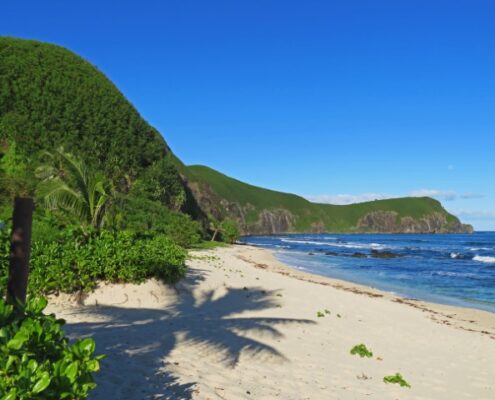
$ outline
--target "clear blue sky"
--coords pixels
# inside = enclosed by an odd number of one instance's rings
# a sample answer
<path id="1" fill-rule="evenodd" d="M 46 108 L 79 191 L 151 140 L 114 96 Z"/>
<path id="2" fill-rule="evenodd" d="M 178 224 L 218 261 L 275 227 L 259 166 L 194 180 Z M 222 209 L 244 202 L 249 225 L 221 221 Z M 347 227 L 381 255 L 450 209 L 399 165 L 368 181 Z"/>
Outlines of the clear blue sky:
<path id="1" fill-rule="evenodd" d="M 156 126 L 179 157 L 187 164 L 205 164 L 249 183 L 304 195 L 313 199 L 344 202 L 378 197 L 414 194 L 434 194 L 450 210 L 479 229 L 495 229 L 495 41 L 495 2 L 471 0 L 261 1 L 80 1 L 53 0 L 46 2 L 17 0 L 2 3 L 0 34 L 46 41 L 66 46 L 98 66 L 116 84 L 152 125 Z"/>

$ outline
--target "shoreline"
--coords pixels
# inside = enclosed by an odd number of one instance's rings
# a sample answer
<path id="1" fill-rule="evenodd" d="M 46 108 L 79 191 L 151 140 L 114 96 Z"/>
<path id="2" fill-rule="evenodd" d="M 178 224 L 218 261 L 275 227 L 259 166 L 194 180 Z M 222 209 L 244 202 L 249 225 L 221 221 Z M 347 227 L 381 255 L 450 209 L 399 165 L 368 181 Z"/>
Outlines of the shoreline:
<path id="1" fill-rule="evenodd" d="M 403 299 L 365 286 L 302 272 L 283 264 L 268 250 L 256 247 L 234 245 L 205 250 L 194 250 L 189 253 L 187 275 L 180 283 L 171 286 L 152 279 L 142 284 L 102 284 L 78 305 L 67 296 L 51 297 L 47 310 L 66 320 L 65 330 L 71 339 L 92 336 L 95 340 L 98 354 L 106 354 L 96 379 L 98 387 L 90 396 L 90 400 L 117 398 L 124 400 L 158 399 L 183 400 L 325 400 L 332 398 L 347 400 L 366 398 L 381 400 L 461 400 L 465 399 L 488 400 L 495 398 L 495 315 L 481 310 L 465 309 Z M 408 388 L 384 383 L 384 377 L 400 373 L 412 387 Z M 370 359 L 349 354 L 357 344 L 363 344 L 374 353 Z"/>
<path id="2" fill-rule="evenodd" d="M 341 279 L 314 274 L 310 272 L 300 270 L 295 267 L 288 265 L 278 260 L 273 251 L 262 247 L 243 244 L 240 246 L 244 246 L 254 249 L 266 252 L 266 256 L 271 258 L 270 266 L 264 263 L 257 263 L 256 260 L 242 257 L 239 259 L 251 263 L 256 268 L 261 268 L 300 280 L 321 285 L 327 286 L 365 296 L 377 298 L 383 298 L 388 300 L 415 308 L 432 315 L 432 319 L 436 322 L 454 326 L 461 329 L 486 335 L 495 340 L 495 313 L 475 308 L 438 303 L 417 299 L 408 298 L 380 289 L 374 288 L 370 286 Z"/>

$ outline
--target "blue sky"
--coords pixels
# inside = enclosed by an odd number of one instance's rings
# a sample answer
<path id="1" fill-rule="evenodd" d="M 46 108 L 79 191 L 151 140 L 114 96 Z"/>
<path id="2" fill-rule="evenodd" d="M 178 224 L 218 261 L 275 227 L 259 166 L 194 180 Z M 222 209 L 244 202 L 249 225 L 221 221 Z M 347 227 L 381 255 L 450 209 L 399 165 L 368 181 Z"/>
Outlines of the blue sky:
<path id="1" fill-rule="evenodd" d="M 495 108 L 495 42 L 495 2 L 471 0 L 268 1 L 95 1 L 73 2 L 58 0 L 47 2 L 21 0 L 2 3 L 0 34 L 42 40 L 66 46 L 99 67 L 123 92 L 145 118 L 160 131 L 177 155 L 187 164 L 205 164 L 248 183 L 299 194 L 315 200 L 344 203 L 372 198 L 428 194 L 440 199 L 448 209 L 481 230 L 495 229 Z"/>

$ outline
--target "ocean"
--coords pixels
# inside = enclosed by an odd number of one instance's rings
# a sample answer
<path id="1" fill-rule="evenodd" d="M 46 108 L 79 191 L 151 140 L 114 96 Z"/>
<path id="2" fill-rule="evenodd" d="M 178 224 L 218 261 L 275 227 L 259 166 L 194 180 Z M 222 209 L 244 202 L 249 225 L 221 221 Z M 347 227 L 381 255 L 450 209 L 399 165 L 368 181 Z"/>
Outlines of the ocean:
<path id="1" fill-rule="evenodd" d="M 477 308 L 495 313 L 495 232 L 477 232 L 472 234 L 299 234 L 269 236 L 251 236 L 242 238 L 241 242 L 270 249 L 281 262 L 300 270 L 324 276 L 337 278 L 369 286 L 405 297 L 458 306 Z"/>

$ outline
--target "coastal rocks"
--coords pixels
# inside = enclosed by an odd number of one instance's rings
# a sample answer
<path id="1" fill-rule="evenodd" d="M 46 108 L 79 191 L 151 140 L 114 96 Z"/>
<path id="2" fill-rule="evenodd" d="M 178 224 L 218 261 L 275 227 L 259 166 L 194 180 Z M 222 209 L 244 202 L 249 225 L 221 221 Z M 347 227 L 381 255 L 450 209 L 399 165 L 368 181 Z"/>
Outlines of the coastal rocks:
<path id="1" fill-rule="evenodd" d="M 400 255 L 389 251 L 385 251 L 371 250 L 371 257 L 375 258 L 379 258 L 386 259 L 396 258 L 400 257 Z"/>
<path id="2" fill-rule="evenodd" d="M 357 226 L 358 230 L 362 230 L 376 232 L 395 232 L 397 229 L 397 221 L 398 213 L 394 211 L 375 211 L 367 214 L 359 220 Z"/>
<path id="3" fill-rule="evenodd" d="M 435 212 L 417 219 L 408 216 L 399 218 L 397 212 L 393 211 L 375 211 L 367 214 L 358 221 L 357 229 L 365 232 L 388 233 L 472 233 L 473 229 L 472 226 L 462 224 L 457 220 L 447 221 L 446 215 L 439 212 Z"/>
<path id="4" fill-rule="evenodd" d="M 254 228 L 257 232 L 265 234 L 269 234 L 284 233 L 289 231 L 293 224 L 294 218 L 292 214 L 288 211 L 284 209 L 270 210 L 264 209 L 259 215 L 258 220 Z"/>
<path id="5" fill-rule="evenodd" d="M 350 257 L 355 258 L 371 258 L 388 259 L 392 259 L 397 258 L 402 256 L 399 254 L 388 251 L 380 251 L 373 249 L 370 254 L 359 252 L 355 252 L 351 254 L 347 253 L 326 252 L 325 255 L 332 256 Z"/>
<path id="6" fill-rule="evenodd" d="M 325 225 L 322 221 L 320 221 L 311 224 L 310 232 L 318 234 L 319 233 L 324 233 L 328 230 L 327 229 Z"/>

